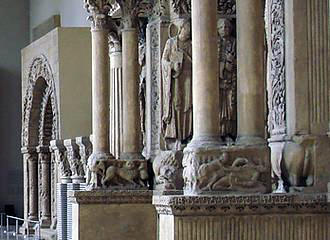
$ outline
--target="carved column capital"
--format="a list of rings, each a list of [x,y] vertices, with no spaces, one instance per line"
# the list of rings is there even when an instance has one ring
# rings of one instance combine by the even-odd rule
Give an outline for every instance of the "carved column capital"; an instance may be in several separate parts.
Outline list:
[[[79,147],[74,139],[67,139],[65,140],[64,141],[64,145],[67,151],[67,158],[70,165],[70,170],[71,168],[73,182],[82,182],[85,176],[85,174],[82,162],[80,161],[79,148]]]
[[[55,163],[56,161],[58,167],[58,171],[60,175],[61,181],[64,183],[70,182],[71,181],[70,176],[72,175],[69,164],[66,157],[66,149],[64,145],[63,140],[52,140],[50,143],[50,147],[51,151],[53,151],[55,155]]]
[[[109,13],[113,7],[112,8],[112,4],[116,1],[112,0],[84,0],[84,7],[90,15],[89,14],[88,20],[90,20],[92,24],[91,23],[91,27],[92,31],[104,30],[108,30],[109,26],[109,20],[110,18]]]
[[[141,0],[116,0],[118,4],[119,4],[122,11],[122,22],[125,30],[126,29],[135,28],[137,27],[138,19],[138,15],[140,7],[140,4]]]
[[[80,161],[83,166],[83,169],[85,173],[85,175],[88,175],[87,165],[89,156],[92,154],[92,148],[93,150],[92,141],[91,143],[90,137],[76,137],[76,142],[79,147]],[[88,179],[88,176],[87,177]]]

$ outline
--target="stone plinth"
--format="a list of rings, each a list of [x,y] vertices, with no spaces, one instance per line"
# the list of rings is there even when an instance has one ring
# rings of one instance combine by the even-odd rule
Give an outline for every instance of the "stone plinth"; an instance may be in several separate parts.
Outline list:
[[[76,191],[71,194],[70,199],[72,202],[73,226],[72,224],[73,236],[72,240],[89,240],[91,239],[106,240],[110,239],[123,240],[131,239],[156,240],[157,226],[157,221],[155,208],[152,204],[152,191]]]
[[[177,196],[154,196],[153,201],[159,217],[159,240],[184,240],[189,239],[212,240],[221,240],[225,239],[236,240],[298,240],[302,239],[311,240],[327,240],[330,233],[330,204],[328,203],[326,194],[314,195],[293,195],[287,194],[275,195],[233,195]]]

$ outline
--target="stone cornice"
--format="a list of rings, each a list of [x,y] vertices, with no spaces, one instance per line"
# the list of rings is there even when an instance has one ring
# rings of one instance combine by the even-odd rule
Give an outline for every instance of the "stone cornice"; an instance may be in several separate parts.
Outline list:
[[[152,204],[152,191],[147,190],[143,190],[139,191],[139,190],[134,191],[130,190],[97,190],[93,191],[79,191],[69,192],[68,195],[69,201],[73,203],[84,204]]]
[[[268,214],[291,213],[295,214],[306,213],[330,213],[330,202],[328,202],[327,194],[266,194],[264,195],[218,195],[184,196],[153,196],[153,203],[155,206],[158,214],[173,215],[198,215],[200,216],[238,214],[260,214],[264,213]]]

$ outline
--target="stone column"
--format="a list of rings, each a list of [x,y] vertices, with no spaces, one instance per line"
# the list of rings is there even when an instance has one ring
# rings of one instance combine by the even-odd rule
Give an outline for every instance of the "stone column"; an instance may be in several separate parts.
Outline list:
[[[122,134],[122,117],[123,113],[122,104],[123,91],[122,86],[122,57],[121,40],[116,32],[110,32],[109,45],[110,69],[110,130],[110,152],[118,159],[122,150],[121,146]]]
[[[26,163],[26,167],[24,167],[24,203],[25,204],[24,209],[24,214],[26,218],[27,217],[31,220],[38,220],[38,156],[36,152],[35,148],[24,147],[23,149],[22,147],[23,159],[25,165]]]
[[[125,27],[122,31],[122,39],[123,67],[123,94],[124,92],[123,101],[123,137],[121,159],[141,159],[141,135],[140,114],[138,93],[139,87],[138,82],[139,78],[138,67],[138,38],[137,29],[133,28]]]
[[[196,1],[192,1],[192,32],[193,78],[193,113],[194,131],[192,144],[210,142],[219,143],[220,140],[219,135],[219,83],[217,70],[218,66],[218,62],[217,51],[215,51],[215,46],[217,46],[217,1],[211,0]]]
[[[265,144],[265,107],[264,66],[264,22],[263,13],[264,5],[263,0],[237,0],[237,37],[238,41],[237,48],[237,56],[238,60],[237,64],[238,74],[237,92],[238,100],[237,108],[238,116],[238,135],[237,144],[244,145],[248,145]]]
[[[92,107],[93,113],[92,120],[93,148],[93,152],[89,159],[89,163],[93,177],[89,185],[90,189],[101,187],[101,177],[97,170],[97,166],[100,162],[104,163],[113,158],[113,157],[109,152],[109,57],[108,55],[109,51],[108,44],[109,22],[108,14],[111,7],[107,0],[101,0],[91,1],[85,0],[85,7],[90,14],[92,39]]]
[[[49,151],[49,147],[45,146],[38,146],[37,149],[38,155],[38,159],[40,166],[40,172],[41,176],[39,178],[41,188],[39,191],[40,195],[39,196],[40,207],[39,212],[41,213],[40,215],[41,227],[46,228],[50,227],[51,221],[51,207],[50,202],[51,198],[50,193],[51,195],[51,188],[50,190],[51,184],[50,171],[51,155]]]
[[[191,142],[184,150],[184,155],[182,164],[184,168],[183,175],[185,183],[184,190],[186,194],[198,194],[201,190],[197,179],[199,166],[204,162],[211,160],[214,156],[213,148],[219,148],[220,144],[219,119],[219,97],[218,60],[217,51],[215,51],[214,46],[217,46],[217,2],[212,0],[206,0],[200,1],[194,0],[192,3],[192,45],[193,71],[193,122],[194,126],[193,134],[193,138]]]

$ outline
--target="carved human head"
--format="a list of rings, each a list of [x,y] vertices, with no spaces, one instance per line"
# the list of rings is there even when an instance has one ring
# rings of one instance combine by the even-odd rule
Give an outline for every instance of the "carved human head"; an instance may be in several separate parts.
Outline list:
[[[231,36],[233,30],[233,26],[231,22],[231,21],[227,20],[229,19],[220,18],[217,23],[218,35],[219,33],[220,37],[226,37]]]
[[[191,37],[191,29],[190,20],[188,19],[184,20],[179,26],[178,37],[180,41],[186,41],[190,39]]]

